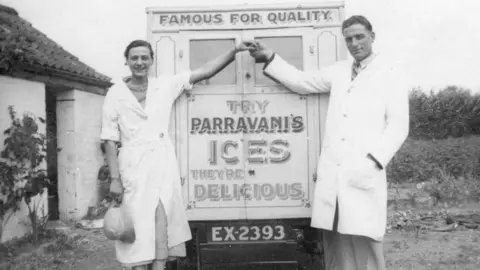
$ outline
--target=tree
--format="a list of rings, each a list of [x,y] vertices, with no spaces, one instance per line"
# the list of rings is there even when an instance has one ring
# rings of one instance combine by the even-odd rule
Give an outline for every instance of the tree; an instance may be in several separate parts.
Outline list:
[[[45,120],[41,118],[37,118],[32,114],[28,113],[24,113],[21,119],[16,117],[16,113],[11,105],[8,109],[12,123],[10,127],[3,132],[6,137],[4,143],[4,147],[0,154],[0,221],[2,225],[9,218],[5,214],[14,212],[19,210],[21,202],[25,202],[28,208],[34,243],[38,243],[38,233],[47,220],[47,215],[39,216],[39,211],[40,202],[35,203],[32,199],[43,192],[48,183],[47,173],[43,166],[46,156],[46,136],[38,132],[38,121],[45,124]]]

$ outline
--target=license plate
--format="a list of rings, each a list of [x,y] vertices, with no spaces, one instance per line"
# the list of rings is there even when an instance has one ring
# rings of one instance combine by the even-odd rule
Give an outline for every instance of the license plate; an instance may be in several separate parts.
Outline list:
[[[236,225],[216,226],[212,226],[208,235],[208,242],[247,242],[251,241],[255,242],[268,241],[281,241],[286,240],[287,236],[284,225],[274,224],[276,225]]]

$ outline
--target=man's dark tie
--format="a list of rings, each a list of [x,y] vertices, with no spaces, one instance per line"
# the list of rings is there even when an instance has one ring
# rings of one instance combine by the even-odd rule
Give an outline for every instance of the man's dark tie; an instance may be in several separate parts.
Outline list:
[[[352,73],[351,80],[353,81],[356,77],[360,71],[361,70],[360,65],[360,63],[356,61],[355,61],[352,66]]]

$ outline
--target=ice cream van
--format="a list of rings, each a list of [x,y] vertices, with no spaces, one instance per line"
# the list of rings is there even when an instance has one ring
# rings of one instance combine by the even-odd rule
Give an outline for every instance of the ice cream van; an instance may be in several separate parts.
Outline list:
[[[193,91],[185,93],[178,99],[172,112],[171,138],[175,141],[177,158],[179,162],[185,204],[191,227],[193,238],[187,245],[187,257],[178,261],[172,269],[323,269],[321,238],[318,232],[309,226],[316,176],[316,171],[329,95],[297,95],[262,73],[263,64],[257,64],[247,51],[236,55],[236,60],[214,77],[196,85]],[[341,23],[344,17],[344,2],[324,2],[315,4],[244,5],[204,7],[147,7],[148,39],[155,51],[155,63],[152,70],[154,76],[173,74],[198,67],[245,39],[258,39],[300,70],[320,69],[346,57],[341,31]]]

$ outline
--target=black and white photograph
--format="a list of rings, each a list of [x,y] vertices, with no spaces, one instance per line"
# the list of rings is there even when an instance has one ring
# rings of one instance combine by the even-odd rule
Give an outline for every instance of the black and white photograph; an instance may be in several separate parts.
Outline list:
[[[0,269],[11,270],[242,270],[480,270],[480,44],[479,2],[474,0],[233,0],[229,1],[157,0],[0,0]]]

